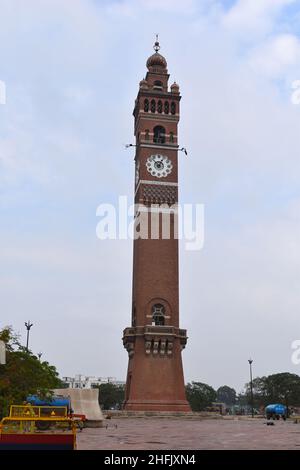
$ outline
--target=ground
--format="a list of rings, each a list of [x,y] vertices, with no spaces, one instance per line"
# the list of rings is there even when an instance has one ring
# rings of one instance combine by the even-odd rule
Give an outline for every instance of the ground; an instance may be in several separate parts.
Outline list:
[[[87,428],[78,434],[78,450],[95,450],[99,449],[110,450],[161,450],[230,449],[265,449],[284,450],[289,449],[300,450],[300,424],[296,424],[292,421],[276,421],[273,426],[266,426],[266,419],[206,419],[202,420],[145,418],[120,419],[104,420],[104,428]]]

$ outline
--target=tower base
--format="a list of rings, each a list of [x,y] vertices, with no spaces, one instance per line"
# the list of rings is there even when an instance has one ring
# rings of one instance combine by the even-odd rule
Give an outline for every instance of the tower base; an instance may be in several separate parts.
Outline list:
[[[138,411],[145,412],[149,411],[162,412],[191,412],[190,404],[186,401],[165,402],[163,401],[134,401],[130,400],[125,402],[123,408],[126,411]]]
[[[181,352],[187,340],[186,331],[173,326],[151,326],[147,325],[143,327],[132,327],[124,329],[123,343],[129,354],[129,360],[125,396],[125,400],[123,408],[126,411],[149,412],[191,412],[191,407],[186,399],[182,363]]]

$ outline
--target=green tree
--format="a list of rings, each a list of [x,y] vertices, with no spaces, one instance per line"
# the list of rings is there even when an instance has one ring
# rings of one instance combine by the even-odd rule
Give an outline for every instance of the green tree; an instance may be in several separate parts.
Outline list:
[[[299,406],[300,402],[300,377],[296,374],[285,372],[257,378],[253,379],[253,387],[254,403],[258,406],[265,406],[272,403],[281,403],[287,406]],[[250,382],[246,386],[246,394],[249,401],[250,399]]]
[[[110,383],[105,383],[98,386],[99,390],[99,403],[102,409],[108,410],[113,408],[116,409],[121,409],[124,401],[125,393],[125,385],[117,385]]]
[[[217,391],[217,401],[220,402],[224,403],[229,406],[235,405],[236,401],[236,393],[235,389],[225,385],[220,387],[219,387]]]
[[[216,400],[217,394],[215,390],[210,386],[204,383],[198,382],[194,382],[186,384],[186,395],[191,407],[193,411],[201,411],[203,410]]]
[[[249,398],[246,393],[240,392],[237,397],[237,399],[236,404],[240,406],[241,407],[246,407],[249,403],[249,399],[250,395],[249,394]]]
[[[61,383],[56,368],[45,361],[40,362],[38,358],[20,344],[18,336],[13,331],[11,327],[5,327],[0,333],[0,340],[4,341],[6,345],[6,365],[0,365],[0,416],[6,415],[11,404],[21,404],[29,394],[36,394],[43,397],[51,394],[51,389],[60,387]]]

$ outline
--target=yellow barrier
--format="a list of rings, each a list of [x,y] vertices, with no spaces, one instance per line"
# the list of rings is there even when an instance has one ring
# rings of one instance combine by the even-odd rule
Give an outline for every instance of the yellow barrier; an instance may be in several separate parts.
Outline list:
[[[3,418],[0,422],[0,442],[2,435],[30,434],[31,436],[50,432],[50,435],[57,434],[73,434],[73,448],[76,449],[76,423],[67,415],[67,407],[38,406],[24,405],[11,405],[9,416]],[[44,422],[46,427],[42,426]]]
[[[18,419],[30,420],[34,419],[45,420],[49,421],[52,420],[64,420],[68,418],[68,414],[67,407],[49,406],[43,406],[21,405],[11,405],[10,410],[9,419]]]

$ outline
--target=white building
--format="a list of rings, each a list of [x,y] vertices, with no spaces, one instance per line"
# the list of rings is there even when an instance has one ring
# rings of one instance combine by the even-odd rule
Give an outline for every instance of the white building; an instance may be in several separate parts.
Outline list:
[[[85,389],[90,389],[94,387],[102,384],[111,383],[115,385],[125,385],[125,381],[119,381],[114,377],[103,377],[89,376],[85,376],[80,374],[73,377],[63,377],[62,379],[64,383],[68,385],[68,388]]]

